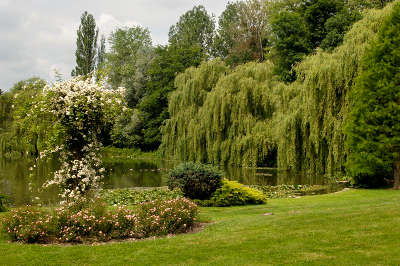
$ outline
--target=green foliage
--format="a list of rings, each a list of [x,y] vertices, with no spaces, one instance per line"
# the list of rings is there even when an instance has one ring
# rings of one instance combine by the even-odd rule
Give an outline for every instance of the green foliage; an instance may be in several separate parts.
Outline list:
[[[50,118],[44,114],[37,121],[30,114],[31,110],[36,106],[39,100],[41,91],[46,84],[42,79],[36,78],[32,78],[17,83],[6,93],[0,96],[0,153],[4,156],[10,158],[19,158],[25,156],[34,156],[38,154],[39,150],[45,146],[46,139],[51,136],[55,129]]]
[[[149,80],[146,89],[146,95],[137,108],[142,112],[144,124],[142,130],[143,142],[139,147],[144,150],[153,150],[157,149],[161,141],[161,137],[160,128],[165,119],[169,118],[168,109],[168,95],[171,91],[175,90],[174,81],[177,74],[182,72],[187,68],[191,66],[198,66],[204,58],[204,55],[199,46],[184,47],[168,46],[164,47],[160,46],[156,48],[155,52],[157,56],[152,62],[148,70]]]
[[[380,29],[377,40],[370,46],[363,58],[361,73],[357,80],[355,88],[351,93],[352,108],[346,131],[348,136],[347,141],[349,152],[347,167],[356,184],[370,186],[377,186],[385,183],[385,179],[392,176],[394,157],[400,142],[400,108],[399,104],[400,92],[399,82],[400,64],[400,5],[396,3],[391,14]]]
[[[351,11],[344,10],[339,12],[333,16],[326,20],[325,25],[324,25],[326,32],[325,38],[321,42],[321,48],[325,50],[331,50],[339,45],[343,42],[344,35],[350,28],[353,23],[361,19],[361,13],[357,11]]]
[[[13,152],[17,148],[10,145],[10,140],[13,136],[11,128],[13,120],[12,117],[13,95],[9,92],[0,95],[0,155],[4,156]],[[20,154],[17,155],[20,156]]]
[[[353,25],[352,29],[346,34],[343,44],[335,49],[331,53],[318,50],[315,55],[305,58],[296,68],[298,79],[290,85],[281,85],[275,88],[281,99],[277,102],[276,125],[276,137],[278,148],[278,168],[289,169],[322,175],[334,176],[344,172],[344,167],[348,151],[345,147],[345,137],[343,130],[349,111],[349,103],[348,94],[353,89],[355,80],[359,73],[361,60],[369,43],[376,38],[379,27],[392,10],[392,6],[390,5],[381,10],[372,10],[365,14],[364,18]]]
[[[312,52],[318,47],[325,49],[330,51],[342,43],[344,35],[353,23],[362,17],[360,12],[365,8],[365,3],[355,3],[351,1],[331,0],[296,0],[294,1],[279,1],[273,5],[275,7],[271,13],[272,45],[269,56],[275,63],[275,71],[281,78],[284,82],[293,82],[296,78],[296,74],[293,66],[304,58],[304,56]]]
[[[81,203],[76,204],[79,206],[62,207],[52,211],[29,206],[13,210],[2,221],[2,230],[10,236],[11,240],[27,243],[81,243],[99,241],[107,241],[113,239],[120,239],[133,238],[138,239],[153,236],[161,236],[174,233],[185,232],[194,224],[197,214],[197,205],[186,199],[178,199],[147,202],[139,205],[136,209],[132,210],[125,207],[121,207],[112,210],[106,209],[105,203],[97,200],[89,204],[85,204],[82,208]]]
[[[1,133],[8,129],[12,120],[12,101],[13,103],[12,97],[12,93],[8,92],[0,95],[0,131]]]
[[[347,2],[349,6],[354,9],[361,10],[368,8],[382,8],[388,3],[392,2],[394,0],[351,0]]]
[[[342,45],[329,52],[318,49],[315,54],[307,57],[296,66],[297,80],[291,84],[284,84],[275,80],[273,64],[268,61],[261,63],[249,63],[231,70],[218,60],[204,63],[196,69],[190,68],[176,78],[177,90],[169,96],[169,109],[170,117],[162,128],[163,140],[160,149],[163,155],[168,155],[183,160],[251,166],[264,165],[271,163],[274,152],[278,153],[278,168],[330,176],[342,175],[348,151],[344,144],[346,139],[343,130],[349,111],[348,93],[352,90],[355,80],[359,73],[361,60],[369,43],[375,39],[380,26],[391,11],[392,4],[381,10],[372,10],[366,13],[363,19],[355,23],[352,28],[346,35]]]
[[[127,98],[128,106],[132,107],[136,106],[144,95],[146,84],[148,80],[147,71],[150,64],[154,57],[154,51],[149,30],[140,26],[136,26],[129,28],[119,28],[113,31],[109,39],[110,47],[110,51],[106,54],[107,62],[105,67],[107,73],[108,81],[113,88],[123,87],[127,89]]]
[[[216,190],[215,192],[209,200],[199,201],[199,204],[206,206],[215,206],[222,207],[243,205],[254,204],[266,204],[267,200],[266,196],[260,191],[256,189],[244,186],[236,181],[230,181],[224,178],[223,182],[222,187]]]
[[[75,76],[84,75],[82,76],[89,75],[93,71],[95,67],[97,47],[98,31],[94,17],[86,11],[81,15],[81,23],[77,32],[76,50],[75,54],[77,66],[72,70],[71,75]]]
[[[155,57],[146,68],[146,72],[142,72],[142,76],[146,83],[142,99],[138,105],[143,123],[141,130],[141,139],[136,146],[144,150],[154,150],[158,148],[161,142],[161,135],[160,128],[164,121],[169,117],[168,110],[168,94],[175,89],[174,83],[175,77],[189,67],[193,66],[197,66],[210,54],[214,31],[214,19],[207,12],[204,7],[200,5],[195,7],[181,16],[178,22],[170,28],[169,35],[169,46],[160,46],[155,49]]]
[[[226,60],[227,56],[231,53],[231,50],[234,46],[236,42],[237,32],[237,28],[239,23],[240,15],[239,16],[240,4],[242,2],[228,2],[224,10],[221,14],[218,19],[218,26],[217,33],[214,40],[213,49],[213,54],[218,57],[220,57]]]
[[[265,52],[264,50],[269,44],[269,27],[268,18],[269,2],[260,0],[250,0],[244,1],[229,2],[219,18],[218,25],[219,27],[216,33],[214,44],[214,55],[223,58],[226,63],[234,66],[251,61],[263,61]]]
[[[107,204],[112,205],[137,205],[144,202],[156,201],[165,200],[170,200],[184,197],[181,191],[177,189],[171,190],[165,187],[161,188],[139,189],[123,189],[101,190],[101,197],[105,200]]]
[[[281,76],[282,80],[287,81],[295,81],[295,74],[292,70],[292,65],[302,60],[302,58],[310,52],[311,45],[310,42],[308,29],[303,17],[298,13],[283,11],[276,15],[271,22],[272,26],[272,30],[274,33],[274,37],[273,58],[275,58],[276,64],[274,71],[277,74]]]
[[[168,185],[170,189],[178,188],[183,192],[184,196],[193,199],[197,199],[204,200],[209,199],[214,192],[221,186],[222,177],[222,173],[216,168],[210,165],[206,165],[198,163],[187,162],[181,164],[174,168],[169,171],[168,176]]]
[[[100,42],[100,46],[98,47],[97,54],[97,64],[96,68],[98,69],[102,69],[104,66],[106,58],[105,59],[106,53],[106,40],[104,35],[102,35],[101,38]]]
[[[104,35],[102,35],[100,40],[100,44],[97,51],[96,66],[96,73],[95,71],[96,77],[96,81],[98,82],[104,79],[105,74],[106,56],[106,39]],[[60,78],[55,81],[60,82],[63,80]]]
[[[127,110],[121,112],[117,118],[114,124],[112,129],[111,134],[112,145],[119,148],[129,148],[140,147],[143,141],[143,137],[141,131],[143,124],[143,115],[136,109],[131,109],[127,108]]]
[[[250,165],[254,166],[266,163],[265,161],[271,153],[275,151],[275,146],[272,136],[272,116],[274,112],[274,97],[273,88],[276,83],[272,72],[273,66],[269,61],[261,64],[250,63],[238,67],[232,71],[223,63],[219,59],[202,64],[198,69],[191,68],[176,78],[177,90],[169,97],[169,110],[171,117],[162,128],[163,136],[163,143],[160,149],[164,154],[172,155],[178,159],[223,164]]]
[[[327,33],[326,31],[325,24],[327,20],[336,14],[344,9],[344,2],[340,0],[313,0],[309,1],[302,1],[299,12],[304,16],[304,20],[307,25],[310,36],[309,42],[315,47],[319,47],[322,41],[325,37]]]
[[[4,205],[4,202],[5,196],[0,194],[0,212],[2,212],[6,211],[6,209]]]
[[[210,54],[211,52],[215,25],[214,18],[208,14],[204,6],[200,5],[198,6],[194,6],[193,9],[188,11],[180,17],[178,22],[174,25],[170,27],[169,34],[169,42],[172,46],[185,47],[197,46],[201,47],[202,52],[206,54]]]

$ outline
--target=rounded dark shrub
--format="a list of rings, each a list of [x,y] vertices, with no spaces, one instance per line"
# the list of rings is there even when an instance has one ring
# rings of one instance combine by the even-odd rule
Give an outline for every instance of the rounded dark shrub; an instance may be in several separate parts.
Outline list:
[[[186,162],[179,165],[173,169],[168,173],[168,187],[171,189],[177,188],[181,189],[185,197],[192,199],[198,199],[202,200],[209,199],[216,190],[222,186],[222,172],[215,167],[208,165],[197,163],[190,162]]]

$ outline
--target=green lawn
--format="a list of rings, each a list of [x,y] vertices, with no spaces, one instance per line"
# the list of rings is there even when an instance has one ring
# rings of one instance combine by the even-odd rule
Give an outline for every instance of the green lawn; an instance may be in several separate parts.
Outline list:
[[[48,246],[7,243],[5,236],[0,236],[0,264],[22,265],[26,264],[47,265],[99,265],[103,264],[114,265],[156,265],[160,264],[199,265],[260,265],[273,264],[322,265],[400,265],[400,191],[384,190],[351,190],[334,194],[288,199],[278,199],[270,200],[267,205],[223,208],[201,208],[201,219],[215,221],[199,233],[182,235],[168,238],[92,246],[79,245],[71,246]],[[274,215],[264,216],[264,214],[271,211]]]

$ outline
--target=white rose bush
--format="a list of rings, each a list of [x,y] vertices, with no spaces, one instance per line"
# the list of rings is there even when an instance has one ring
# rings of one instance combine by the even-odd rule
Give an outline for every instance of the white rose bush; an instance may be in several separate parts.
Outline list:
[[[46,86],[38,97],[33,100],[32,107],[23,122],[26,129],[34,128],[37,121],[45,121],[49,129],[42,138],[46,140],[41,149],[39,158],[44,159],[56,154],[61,164],[59,169],[55,171],[53,177],[44,184],[44,188],[56,185],[60,190],[61,206],[53,210],[48,208],[44,209],[34,206],[28,206],[14,210],[2,220],[2,229],[12,240],[27,243],[53,243],[107,241],[112,239],[141,238],[166,235],[181,232],[186,232],[195,222],[198,209],[196,204],[187,199],[179,197],[138,203],[134,210],[120,205],[117,210],[107,208],[105,201],[99,196],[104,170],[99,154],[102,147],[102,140],[105,132],[113,126],[115,117],[125,109],[125,92],[123,88],[115,90],[106,89],[102,84],[96,84],[78,77],[65,81],[56,83],[51,86]]]
[[[60,169],[54,173],[54,178],[46,183],[45,186],[58,185],[61,190],[60,195],[64,203],[73,202],[86,196],[87,192],[100,188],[104,170],[101,166],[101,161],[98,154],[102,146],[100,139],[106,125],[112,121],[116,113],[124,108],[124,96],[125,90],[122,88],[115,90],[106,89],[102,84],[93,83],[90,79],[85,80],[80,77],[61,82],[57,82],[51,86],[46,86],[43,91],[43,96],[41,101],[38,105],[41,111],[52,115],[55,121],[59,126],[60,130],[57,140],[48,145],[53,148],[40,153],[42,157],[55,152],[59,153],[62,164]]]

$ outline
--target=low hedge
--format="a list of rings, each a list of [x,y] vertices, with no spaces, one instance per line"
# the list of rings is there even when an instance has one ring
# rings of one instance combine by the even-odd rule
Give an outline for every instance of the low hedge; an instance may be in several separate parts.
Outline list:
[[[13,210],[2,219],[2,229],[12,240],[27,243],[79,243],[101,241],[107,241],[113,239],[118,239],[133,238],[137,239],[155,236],[161,236],[175,233],[184,232],[190,228],[195,222],[198,209],[196,204],[185,198],[179,198],[170,200],[146,202],[138,205],[133,209],[122,207],[107,209],[104,202],[98,202],[89,204],[82,208],[80,204],[67,207],[62,207],[53,211],[30,206],[25,207]]]

